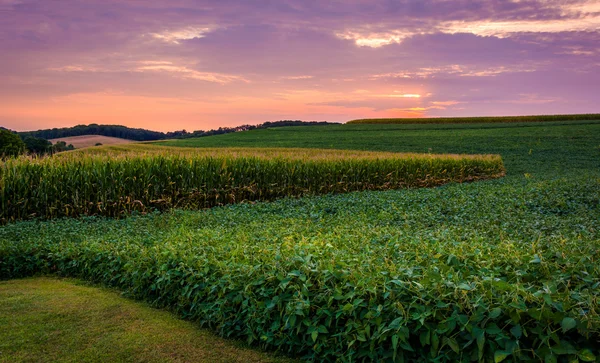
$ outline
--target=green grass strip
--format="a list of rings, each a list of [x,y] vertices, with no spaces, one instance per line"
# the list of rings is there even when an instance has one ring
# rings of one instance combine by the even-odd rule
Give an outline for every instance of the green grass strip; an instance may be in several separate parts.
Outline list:
[[[240,362],[288,362],[292,360],[279,358],[266,353],[249,349],[239,342],[222,339],[207,331],[200,329],[192,323],[177,319],[168,312],[154,309],[145,304],[129,300],[110,290],[82,285],[75,280],[48,278],[44,277],[0,282],[0,339],[0,362]]]

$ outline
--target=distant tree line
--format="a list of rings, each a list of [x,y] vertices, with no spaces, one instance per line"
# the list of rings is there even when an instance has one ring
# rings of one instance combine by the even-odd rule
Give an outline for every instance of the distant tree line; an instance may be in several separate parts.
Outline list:
[[[45,139],[31,136],[22,136],[17,133],[4,128],[0,128],[0,158],[15,157],[25,153],[40,155],[52,154],[64,151],[73,150],[74,146],[71,144],[67,145],[65,141],[60,141],[53,145],[51,142]]]
[[[257,129],[261,129],[290,126],[308,126],[321,125],[336,124],[331,122],[319,121],[311,121],[289,120],[282,120],[280,121],[267,122],[256,125],[242,125],[234,127],[221,127],[217,129],[207,130],[209,131],[198,130],[191,132],[184,131],[186,130],[167,133],[167,138],[191,138],[209,136],[236,132],[247,131]]]
[[[57,128],[34,131],[24,132],[19,133],[23,138],[28,136],[46,139],[52,139],[76,136],[89,135],[99,135],[126,139],[138,141],[144,141],[159,140],[165,138],[165,133],[136,128],[131,128],[119,125],[105,125],[91,124],[89,125],[79,125],[67,128]]]
[[[187,138],[207,136],[258,129],[289,126],[301,126],[322,125],[333,124],[329,122],[319,121],[281,120],[282,121],[267,122],[257,125],[244,125],[233,127],[223,127],[206,131],[200,130],[189,132],[185,130],[175,131],[166,133],[137,128],[131,128],[119,125],[100,125],[96,124],[84,125],[79,125],[68,128],[57,128],[25,132],[18,133],[23,137],[29,136],[38,138],[51,139],[85,135],[99,135],[126,139],[138,141],[151,141],[175,138]]]
[[[53,145],[48,139],[53,139],[85,135],[99,135],[139,141],[151,141],[178,138],[189,138],[209,136],[244,131],[289,126],[305,126],[334,124],[329,122],[318,121],[282,120],[280,121],[267,122],[257,125],[244,125],[233,127],[223,127],[206,131],[198,130],[191,132],[184,130],[170,132],[166,133],[137,128],[131,128],[119,125],[100,125],[96,124],[80,125],[68,128],[57,128],[24,132],[16,132],[0,127],[0,157],[17,156],[26,152],[38,155],[50,154],[74,149],[73,145],[60,141]]]

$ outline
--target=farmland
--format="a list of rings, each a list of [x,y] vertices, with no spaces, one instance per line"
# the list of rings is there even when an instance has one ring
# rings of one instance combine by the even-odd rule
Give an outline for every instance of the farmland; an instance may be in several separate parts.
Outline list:
[[[269,203],[239,204],[202,211],[176,211],[113,219],[93,217],[12,223],[0,228],[0,277],[13,278],[42,273],[75,277],[119,288],[130,296],[170,310],[224,336],[239,338],[264,348],[313,360],[496,361],[594,361],[599,354],[600,336],[599,296],[600,270],[600,121],[560,121],[539,123],[419,125],[340,125],[271,129],[162,143],[169,146],[220,147],[300,147],[382,151],[466,154],[501,154],[507,177],[464,184],[451,183],[437,188],[367,191],[302,198],[286,198]]]
[[[107,145],[116,145],[132,143],[134,141],[121,138],[104,136],[100,135],[83,135],[79,136],[63,137],[48,140],[54,144],[59,141],[63,141],[67,144],[72,144],[76,149],[89,147],[94,146],[98,144]]]
[[[1,222],[35,217],[50,218],[63,216],[102,215],[115,217],[133,212],[144,212],[174,208],[197,209],[238,202],[364,190],[380,190],[441,185],[445,183],[471,181],[504,176],[502,160],[498,155],[447,155],[294,149],[186,149],[139,145],[96,149],[66,153],[53,158],[22,158],[5,162],[0,168],[2,183],[0,187]]]
[[[461,124],[466,123],[510,123],[514,122],[519,123],[526,122],[569,121],[596,120],[600,118],[600,114],[574,114],[570,115],[542,115],[520,116],[502,116],[480,117],[448,117],[426,118],[391,118],[369,119],[360,119],[349,121],[348,124],[450,124],[457,123]]]

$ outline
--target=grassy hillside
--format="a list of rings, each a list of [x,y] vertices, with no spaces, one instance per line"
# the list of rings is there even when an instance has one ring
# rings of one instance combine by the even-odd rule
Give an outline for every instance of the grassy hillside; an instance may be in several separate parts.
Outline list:
[[[54,144],[59,141],[64,141],[67,145],[71,144],[77,149],[90,147],[95,145],[99,143],[103,145],[114,145],[129,144],[135,141],[120,138],[97,135],[80,135],[82,136],[62,137],[48,140]]]
[[[245,348],[238,342],[224,340],[190,323],[175,319],[172,315],[129,300],[112,291],[78,284],[74,281],[65,279],[36,278],[0,282],[0,339],[0,362],[207,362],[286,362],[290,361]]]
[[[52,272],[98,282],[125,290],[129,295],[170,309],[225,336],[242,338],[252,344],[319,361],[478,361],[595,361],[600,353],[600,122],[573,121],[529,124],[353,125],[263,130],[175,142],[171,145],[264,147],[271,146],[336,148],[366,150],[501,154],[509,175],[505,178],[466,184],[450,184],[437,188],[362,192],[223,207],[198,212],[180,211],[115,220],[96,218],[14,223],[0,228],[0,277],[5,278]]]
[[[501,123],[524,122],[568,121],[587,120],[600,120],[600,114],[568,114],[566,115],[542,115],[520,116],[483,117],[448,117],[426,118],[391,118],[369,119],[360,119],[349,121],[348,124],[429,124],[472,123]]]

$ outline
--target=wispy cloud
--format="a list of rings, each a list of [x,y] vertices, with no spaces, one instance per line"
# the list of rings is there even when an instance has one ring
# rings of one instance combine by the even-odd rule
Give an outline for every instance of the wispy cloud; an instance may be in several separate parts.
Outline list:
[[[154,33],[150,33],[151,36],[156,39],[175,44],[179,44],[182,42],[180,41],[202,38],[208,33],[216,29],[214,27],[188,27],[175,30],[170,30]]]
[[[401,42],[405,39],[418,33],[407,31],[395,30],[384,32],[372,32],[368,30],[358,30],[354,31],[350,30],[336,33],[335,35],[340,38],[354,41],[357,46],[364,47],[378,48],[383,46]]]
[[[142,61],[135,71],[140,72],[163,72],[180,78],[198,80],[223,84],[225,84],[236,81],[249,82],[249,81],[240,76],[211,72],[205,72],[199,71],[183,66],[174,64],[168,61]]]
[[[279,77],[280,79],[285,80],[301,80],[312,79],[315,77],[311,75],[298,75],[296,76],[285,76]]]
[[[543,1],[538,4],[540,8],[552,9],[558,16],[551,18],[537,18],[497,19],[491,18],[460,20],[445,20],[431,21],[419,26],[409,23],[403,27],[399,28],[393,23],[382,23],[343,29],[334,33],[337,37],[342,39],[353,40],[358,47],[365,47],[378,48],[388,45],[401,43],[407,39],[417,35],[438,34],[471,34],[484,37],[490,37],[505,38],[524,33],[552,33],[575,32],[600,32],[600,3],[596,0],[586,0],[573,2]]]
[[[431,103],[436,106],[441,106],[443,107],[448,106],[452,106],[463,103],[465,102],[455,101],[432,101]]]
[[[528,64],[507,66],[483,67],[459,65],[458,64],[436,67],[425,67],[414,70],[410,70],[370,75],[369,78],[374,80],[381,79],[397,78],[414,79],[424,79],[442,76],[447,77],[447,76],[474,77],[488,77],[495,76],[506,73],[533,72],[542,69],[545,63],[538,63],[534,64]]]
[[[480,36],[492,36],[502,38],[511,36],[517,33],[545,33],[578,32],[580,31],[593,32],[600,30],[600,16],[590,16],[590,17],[566,19],[562,20],[530,20],[508,21],[494,21],[488,20],[471,22],[467,21],[454,21],[442,23],[439,28],[439,31],[449,34],[468,33]]]
[[[395,93],[393,94],[389,94],[379,95],[379,97],[399,98],[421,98],[422,96],[421,94],[403,93]],[[397,92],[399,91],[394,91]]]
[[[101,70],[100,68],[94,66],[82,65],[65,65],[67,66],[54,67],[48,68],[49,71],[62,72],[97,72]]]
[[[227,74],[216,72],[205,72],[196,70],[185,65],[180,65],[171,61],[153,60],[143,60],[141,61],[121,63],[112,68],[105,66],[75,64],[48,68],[50,72],[81,73],[96,73],[101,72],[105,73],[124,72],[137,72],[142,73],[147,72],[164,73],[179,78],[197,80],[222,84],[234,82],[250,82],[241,76]]]

